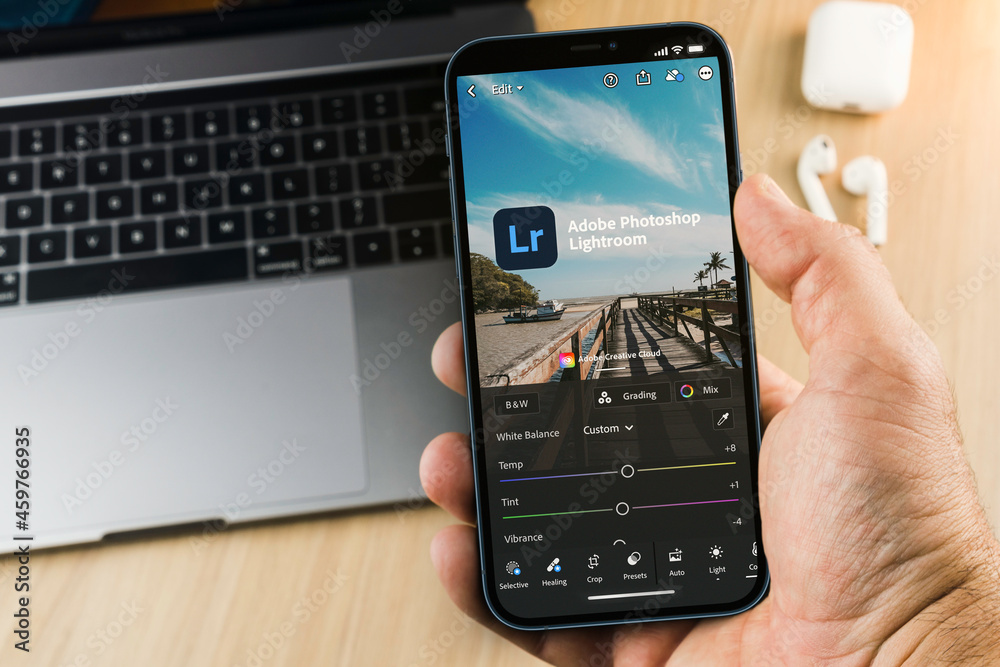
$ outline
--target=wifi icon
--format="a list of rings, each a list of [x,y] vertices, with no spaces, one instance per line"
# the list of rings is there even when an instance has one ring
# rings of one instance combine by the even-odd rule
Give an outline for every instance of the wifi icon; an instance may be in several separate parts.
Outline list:
[[[671,47],[664,47],[660,49],[653,54],[654,57],[663,57],[669,55],[669,52],[673,52],[673,54],[677,55],[681,53],[684,49],[684,47],[680,45],[675,45]]]

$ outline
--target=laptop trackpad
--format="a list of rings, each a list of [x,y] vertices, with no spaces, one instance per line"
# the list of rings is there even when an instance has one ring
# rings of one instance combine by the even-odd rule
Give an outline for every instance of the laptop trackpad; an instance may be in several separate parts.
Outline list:
[[[265,507],[365,491],[367,479],[361,427],[360,397],[351,382],[356,356],[354,311],[349,278],[311,277],[301,282],[280,281],[119,298],[106,305],[80,302],[30,308],[0,322],[0,354],[6,371],[0,375],[0,388],[8,418],[33,428],[34,531],[38,536],[116,530],[193,520],[214,515],[237,521],[256,517]],[[76,334],[63,339],[68,323]]]

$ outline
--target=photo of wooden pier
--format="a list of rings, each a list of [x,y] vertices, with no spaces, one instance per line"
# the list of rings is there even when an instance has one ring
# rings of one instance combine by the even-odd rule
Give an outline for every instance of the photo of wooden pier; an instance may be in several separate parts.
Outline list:
[[[564,317],[559,321],[503,327],[497,314],[477,314],[476,321],[481,386],[497,387],[569,380],[647,376],[668,372],[716,370],[742,366],[738,310],[732,289],[671,291],[667,293],[625,295],[579,302],[567,301]],[[574,354],[575,366],[560,368],[560,354]]]

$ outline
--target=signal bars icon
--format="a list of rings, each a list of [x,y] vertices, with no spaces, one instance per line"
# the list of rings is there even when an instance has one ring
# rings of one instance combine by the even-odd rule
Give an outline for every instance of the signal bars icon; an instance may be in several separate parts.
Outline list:
[[[684,47],[680,45],[675,45],[671,47],[664,47],[657,51],[652,55],[655,57],[661,57],[668,56],[671,51],[676,55],[681,53],[684,49]]]

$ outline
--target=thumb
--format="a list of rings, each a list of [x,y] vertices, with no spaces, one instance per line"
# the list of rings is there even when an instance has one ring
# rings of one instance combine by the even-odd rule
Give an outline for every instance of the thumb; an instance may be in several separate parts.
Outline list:
[[[899,301],[888,271],[874,247],[856,228],[822,219],[794,205],[770,177],[758,175],[744,181],[737,194],[733,211],[737,233],[746,258],[769,288],[792,305],[793,324],[806,351],[812,353],[814,346],[853,350],[866,357],[874,353],[873,347],[897,345],[904,336],[904,342],[924,347],[930,343]]]

